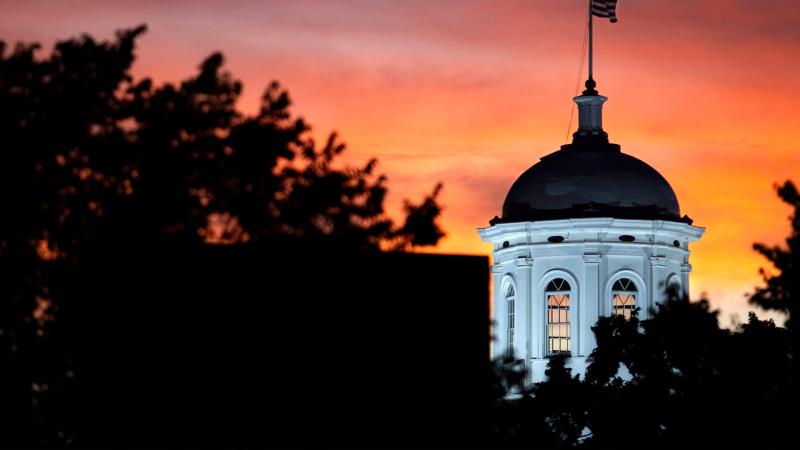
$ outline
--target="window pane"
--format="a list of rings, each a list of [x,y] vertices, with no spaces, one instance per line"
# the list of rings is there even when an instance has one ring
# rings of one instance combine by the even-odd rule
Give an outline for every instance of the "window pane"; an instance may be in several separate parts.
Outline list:
[[[515,316],[515,302],[514,291],[513,286],[509,286],[507,292],[506,298],[507,302],[507,339],[508,349],[510,352],[513,348],[514,340]]]
[[[569,289],[569,285],[563,280],[557,279],[550,283],[547,294],[547,306],[548,314],[547,335],[548,353],[565,352],[570,351],[570,342],[571,326],[569,320],[569,313],[570,299],[569,294],[563,293],[562,288]]]
[[[545,290],[549,292],[567,292],[570,290],[570,286],[568,282],[564,279],[556,278],[549,282]]]
[[[637,288],[634,282],[627,278],[621,278],[615,282],[612,288],[612,316],[622,316],[628,319],[632,316],[632,312],[636,306],[636,296],[638,293]]]

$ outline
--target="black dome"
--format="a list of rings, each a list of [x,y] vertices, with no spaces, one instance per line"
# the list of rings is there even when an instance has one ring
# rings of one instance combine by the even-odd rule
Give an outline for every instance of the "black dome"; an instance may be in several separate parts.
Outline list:
[[[582,145],[573,144],[565,145],[560,150],[546,156],[522,174],[510,188],[503,206],[503,217],[492,222],[512,222],[590,217],[608,217],[651,220],[656,219],[686,222],[692,222],[688,217],[681,218],[677,197],[667,181],[653,168],[636,158],[621,152],[619,145],[596,141]]]

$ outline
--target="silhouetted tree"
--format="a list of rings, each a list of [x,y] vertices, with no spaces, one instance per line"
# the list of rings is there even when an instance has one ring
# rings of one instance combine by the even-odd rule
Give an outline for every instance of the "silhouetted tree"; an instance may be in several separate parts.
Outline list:
[[[526,370],[524,361],[515,358],[513,354],[506,353],[494,359],[490,367],[490,380],[489,399],[490,403],[487,408],[491,412],[486,431],[494,445],[519,447],[525,444],[529,435],[539,436],[547,431],[544,422],[535,422],[535,418],[530,414],[532,401],[529,394],[530,390],[526,385]]]
[[[582,383],[578,375],[573,376],[571,369],[566,366],[566,356],[559,354],[550,359],[545,373],[546,381],[536,384],[531,393],[544,422],[550,430],[542,444],[546,447],[574,447],[581,443],[587,433],[587,400],[591,398],[591,392],[588,385]],[[530,442],[535,445],[536,440]]]
[[[405,224],[393,234],[398,240],[397,249],[408,249],[414,247],[435,245],[445,234],[441,228],[436,222],[436,218],[440,215],[442,209],[436,200],[442,188],[442,184],[438,184],[431,195],[426,196],[420,204],[416,205],[406,200],[404,204],[404,208],[406,215]]]
[[[584,441],[587,421],[586,409],[591,397],[590,386],[582,383],[577,375],[573,376],[566,364],[567,357],[563,355],[555,355],[549,360],[545,373],[546,381],[526,386],[527,373],[524,362],[511,355],[506,354],[492,361],[493,385],[492,393],[494,398],[491,410],[489,429],[490,443],[494,445],[513,447],[556,448],[575,447]]]
[[[525,377],[517,371],[495,370],[509,381],[498,385],[515,385],[514,390],[502,390],[502,400],[495,403],[493,437],[497,445],[560,447],[638,448],[648,447],[773,447],[789,445],[793,437],[792,419],[794,410],[793,349],[791,333],[769,321],[761,321],[752,312],[747,323],[732,331],[720,328],[717,319],[718,312],[711,310],[706,299],[690,302],[673,291],[668,293],[669,300],[662,304],[644,321],[635,315],[629,319],[619,316],[601,318],[593,328],[597,343],[584,381],[572,377],[562,355],[550,359],[545,381],[526,388],[513,382]],[[510,363],[494,363],[500,369]]]
[[[0,402],[0,419],[4,444],[23,445],[68,442],[71,438],[66,426],[68,416],[56,414],[54,399],[65,394],[62,387],[71,382],[73,372],[64,348],[67,344],[56,318],[66,306],[62,291],[76,265],[78,244],[95,231],[108,202],[126,187],[114,160],[130,146],[119,123],[125,119],[124,102],[118,95],[120,88],[128,83],[134,39],[143,31],[142,27],[118,33],[116,42],[99,43],[87,36],[57,43],[50,57],[41,60],[34,55],[40,46],[19,44],[8,54],[4,43],[0,42],[0,138],[3,144],[3,160],[0,166],[0,199],[6,219],[0,225],[0,352],[3,361],[2,388],[4,401]]]
[[[291,113],[289,95],[275,81],[266,88],[259,113],[249,118],[235,108],[243,86],[225,69],[222,53],[212,54],[201,63],[197,74],[178,84],[155,85],[150,79],[135,80],[131,73],[136,39],[146,31],[145,26],[119,31],[112,42],[97,41],[87,35],[58,42],[49,56],[39,56],[39,44],[18,44],[11,50],[0,40],[0,139],[4,153],[0,169],[0,200],[7,220],[0,221],[0,355],[4,367],[0,374],[0,440],[8,445],[61,444],[71,441],[70,415],[59,413],[56,398],[67,395],[76,373],[69,355],[70,336],[62,320],[81,299],[64,296],[84,256],[99,248],[113,248],[123,252],[144,242],[168,239],[194,245],[221,243],[242,245],[284,243],[358,251],[403,250],[436,244],[443,234],[437,222],[442,208],[435,202],[440,185],[418,205],[406,202],[407,217],[401,227],[385,214],[386,178],[375,173],[376,159],[354,169],[341,161],[345,147],[333,133],[321,148],[313,141],[308,123]]]
[[[133,143],[135,151],[130,166],[138,178],[131,183],[135,207],[126,207],[124,224],[136,224],[135,230],[215,243],[243,243],[298,238],[308,242],[321,242],[348,249],[407,248],[434,245],[444,235],[436,223],[441,210],[435,199],[440,187],[418,207],[406,202],[407,219],[402,227],[396,227],[384,211],[387,178],[375,174],[376,159],[369,160],[363,167],[354,168],[341,164],[340,157],[346,148],[334,132],[320,149],[311,137],[309,125],[301,118],[293,117],[289,110],[291,103],[288,95],[277,82],[271,83],[263,95],[261,108],[255,117],[243,117],[234,107],[242,87],[223,67],[223,56],[217,52],[202,63],[198,75],[185,81],[178,87],[168,84],[156,89],[148,79],[128,88],[129,105],[136,127]]]
[[[786,181],[784,184],[776,187],[778,194],[782,200],[794,209],[790,219],[792,228],[785,247],[777,246],[769,246],[758,243],[753,246],[755,250],[769,260],[779,273],[772,275],[762,268],[760,272],[766,286],[757,288],[748,301],[765,309],[779,311],[787,315],[786,327],[792,330],[792,315],[797,306],[798,297],[798,268],[800,264],[800,194],[792,181]]]

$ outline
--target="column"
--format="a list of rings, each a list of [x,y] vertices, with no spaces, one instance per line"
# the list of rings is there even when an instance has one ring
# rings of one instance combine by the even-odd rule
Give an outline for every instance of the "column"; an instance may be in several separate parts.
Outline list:
[[[584,264],[583,289],[579,299],[578,314],[579,331],[578,336],[578,351],[577,356],[588,356],[596,345],[595,339],[590,327],[598,320],[602,298],[599,276],[599,265],[601,258],[598,247],[587,247],[583,256]]]
[[[516,341],[520,348],[517,351],[517,358],[525,361],[526,367],[530,368],[529,363],[532,353],[535,340],[533,333],[532,315],[531,311],[533,301],[531,284],[533,259],[529,256],[521,255],[516,258],[515,264],[516,266],[516,281],[518,286],[519,292],[517,297],[519,306],[516,312],[519,328],[519,336]],[[526,382],[531,383],[530,375],[531,371],[529,370]]]
[[[503,272],[501,263],[496,262],[491,266],[492,280],[492,317],[490,318],[491,328],[491,337],[498,340],[490,339],[490,355],[492,359],[498,356],[497,351],[502,351],[506,346],[506,335],[503,331],[505,323],[505,319],[502,313],[502,298],[501,285]]]
[[[656,303],[662,303],[666,298],[666,292],[667,272],[666,274],[667,258],[664,256],[659,256],[655,255],[649,257],[651,269],[651,286],[649,291],[650,297],[647,308],[642,308],[643,312],[645,313],[641,319],[649,318],[649,312],[651,308],[654,308]]]
[[[685,262],[681,264],[681,282],[682,286],[681,287],[683,291],[683,295],[688,298],[690,294],[689,286],[689,282],[690,274],[692,271],[692,265],[688,263],[688,255]]]

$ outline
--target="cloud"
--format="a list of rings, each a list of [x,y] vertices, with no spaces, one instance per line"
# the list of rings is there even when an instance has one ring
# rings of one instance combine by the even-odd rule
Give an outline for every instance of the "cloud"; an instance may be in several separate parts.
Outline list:
[[[507,188],[522,171],[564,143],[576,81],[585,11],[584,2],[510,0],[506,1],[350,0],[271,2],[165,1],[112,1],[14,1],[4,3],[0,37],[7,41],[42,41],[46,47],[59,39],[85,32],[107,39],[119,28],[148,22],[149,32],[139,43],[135,74],[153,76],[156,81],[177,81],[191,75],[200,61],[215,49],[225,52],[228,67],[246,86],[240,107],[253,113],[263,89],[270,80],[279,79],[294,99],[293,109],[308,119],[321,139],[334,129],[348,145],[347,157],[358,163],[374,155],[390,179],[390,209],[398,214],[402,198],[418,198],[439,181],[444,182],[444,225],[449,234],[438,251],[489,253],[474,231],[500,211]],[[798,117],[792,90],[800,81],[800,3],[793,1],[676,1],[620,2],[618,24],[597,21],[595,73],[601,93],[609,96],[603,123],[614,142],[663,173],[679,195],[683,211],[709,230],[693,253],[695,294],[706,289],[730,311],[747,309],[742,296],[757,282],[757,269],[765,263],[749,249],[752,242],[778,243],[787,233],[786,212],[770,186],[800,172],[796,135]]]

